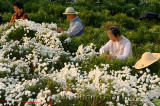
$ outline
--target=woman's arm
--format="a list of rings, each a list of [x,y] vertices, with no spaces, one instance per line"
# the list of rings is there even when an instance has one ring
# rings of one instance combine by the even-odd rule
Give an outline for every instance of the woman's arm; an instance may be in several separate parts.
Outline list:
[[[104,45],[104,46],[100,48],[99,53],[100,51],[100,54],[104,53],[104,51],[109,51],[110,42],[112,42],[110,41],[108,42]]]

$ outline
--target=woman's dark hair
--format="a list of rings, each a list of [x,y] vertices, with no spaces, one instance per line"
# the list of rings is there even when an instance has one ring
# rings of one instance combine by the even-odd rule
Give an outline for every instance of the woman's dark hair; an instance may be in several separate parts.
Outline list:
[[[121,34],[119,28],[115,26],[112,26],[107,30],[112,32],[110,33],[112,33],[114,37],[121,36]]]
[[[17,6],[19,9],[23,9],[24,8],[22,3],[20,2],[14,2],[13,6]]]

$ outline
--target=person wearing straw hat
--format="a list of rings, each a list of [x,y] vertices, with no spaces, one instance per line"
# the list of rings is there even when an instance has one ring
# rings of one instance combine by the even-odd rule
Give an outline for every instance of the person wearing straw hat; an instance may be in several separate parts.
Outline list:
[[[160,57],[160,53],[155,53],[145,52],[142,56],[140,60],[136,62],[135,67],[137,69],[141,69],[149,66],[157,61],[158,61],[158,60]]]
[[[81,36],[83,34],[84,30],[84,25],[82,20],[77,16],[78,12],[77,13],[73,7],[68,7],[64,13],[62,14],[64,14],[68,17],[66,18],[70,20],[70,25],[68,31],[65,31],[61,28],[57,28],[57,31],[61,33],[65,33],[72,37],[75,36]]]
[[[121,59],[121,60],[125,60],[125,58],[133,56],[132,55],[132,51],[131,44],[130,40],[129,40],[125,37],[121,35],[119,28],[115,26],[111,26],[108,30],[108,36],[110,39],[104,46],[100,48],[99,52],[108,59],[110,60],[114,58]],[[106,51],[109,51],[109,55],[106,54]]]

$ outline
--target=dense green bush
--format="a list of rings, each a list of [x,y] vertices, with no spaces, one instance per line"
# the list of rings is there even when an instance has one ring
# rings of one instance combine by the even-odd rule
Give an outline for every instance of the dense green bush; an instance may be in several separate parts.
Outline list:
[[[0,0],[0,12],[13,12],[13,7],[11,3],[10,4],[9,0]]]
[[[137,29],[139,25],[139,22],[134,19],[130,17],[127,17],[127,15],[122,13],[121,13],[119,14],[118,14],[113,17],[116,22],[120,24],[124,27],[130,29]]]
[[[133,4],[127,4],[123,7],[122,12],[125,13],[126,13],[126,15],[137,18],[140,17],[140,12],[138,7]]]
[[[44,10],[40,9],[38,12],[34,13],[30,13],[29,15],[29,19],[38,23],[46,22],[50,22],[48,23],[53,22],[53,16],[52,15],[48,15]]]
[[[91,10],[92,11],[88,11],[83,9],[84,10],[79,11],[79,15],[83,21],[85,25],[86,26],[101,27],[102,23],[107,21],[110,20],[111,20],[109,14],[108,10],[106,10],[102,12],[95,12]],[[102,15],[103,14],[105,15]]]
[[[153,44],[155,43],[148,43],[150,42],[146,43],[138,45],[139,44],[132,46],[133,48],[133,53],[134,57],[140,58],[141,55],[145,52],[154,52],[152,53],[156,52],[154,53],[159,53],[160,49],[160,46],[158,45]]]
[[[103,28],[98,29],[100,28],[85,27],[85,33],[80,37],[76,38],[80,44],[84,44],[84,46],[88,45],[90,43],[94,43],[95,44],[97,48],[96,47],[96,51],[99,51],[100,47],[106,43],[109,39],[107,35],[107,30],[104,31]]]
[[[47,11],[47,13],[53,15],[53,20],[57,22],[57,20],[58,22],[60,18],[62,23],[66,18],[66,15],[62,14],[66,11],[64,10],[67,8],[62,5],[55,5],[49,4],[47,8],[48,8]]]
[[[71,53],[75,53],[77,50],[80,44],[78,40],[77,39],[77,38],[72,37],[71,42],[68,43],[64,41],[69,37],[69,36],[65,34],[64,34],[60,36],[59,37],[60,41],[61,39],[62,45],[63,47],[66,52],[67,52],[67,51]]]
[[[157,32],[158,33],[152,31],[157,29],[152,28],[154,29],[151,29],[151,31],[147,29],[149,28],[145,27],[139,27],[137,30],[133,31],[129,31],[125,33],[125,36],[129,39],[134,43],[136,44],[140,44],[144,43],[151,42],[158,44],[159,44],[158,41],[159,43],[159,38],[160,34]]]
[[[20,2],[24,4],[28,2],[28,0],[18,0]],[[38,2],[40,0],[29,0],[29,2]],[[17,1],[17,0],[10,0],[10,1],[12,4]]]
[[[122,12],[122,7],[116,2],[110,1],[106,1],[104,4],[104,8],[105,8],[110,11],[111,14],[114,15],[119,13]]]
[[[141,58],[141,56],[144,52],[144,50],[141,54],[139,51],[136,55],[140,54],[139,55],[139,57],[137,56],[132,57],[128,58],[125,60],[124,61],[116,59],[110,60],[107,59],[103,56],[98,56],[100,57],[94,56],[92,56],[89,60],[83,61],[84,62],[80,63],[81,68],[82,67],[81,71],[82,70],[89,72],[88,70],[94,69],[95,67],[95,65],[101,67],[101,64],[108,64],[111,66],[107,69],[108,71],[113,70],[121,70],[123,66],[127,66],[131,69],[132,69],[131,75],[140,74],[140,71],[143,70],[141,71],[146,72],[146,68],[141,69],[141,70],[138,70],[134,68],[135,63]],[[160,69],[156,67],[159,67],[160,65],[160,61],[157,61],[157,62],[147,67],[149,68],[147,69],[154,70],[150,72],[152,75],[155,74],[159,76],[160,78]],[[154,52],[156,51],[152,51],[150,52]]]
[[[69,2],[66,1],[68,0],[51,0],[49,1],[53,2],[57,4],[61,4],[64,5]]]
[[[152,101],[152,102],[158,106],[159,104],[160,106],[160,99],[156,99]]]
[[[4,12],[3,16],[2,14],[3,22],[2,23],[10,22],[11,18],[13,14]]]
[[[29,2],[25,4],[24,5],[24,11],[28,13],[34,12],[32,13],[38,12],[38,10],[43,9],[43,6],[40,4],[35,2],[31,3],[33,2]]]
[[[125,4],[132,3],[136,5],[140,5],[138,4],[142,1],[140,0],[123,0],[127,3]]]
[[[129,58],[124,61],[116,59],[110,60],[107,59],[103,56],[98,56],[100,57],[94,56],[92,56],[89,60],[83,61],[81,64],[82,70],[86,71],[89,70],[94,69],[95,65],[100,67],[102,63],[103,64],[108,64],[111,66],[107,69],[108,71],[113,70],[121,70],[123,66],[127,66],[134,70],[136,70],[131,66],[135,66],[134,65],[137,60],[137,59],[133,57]],[[134,72],[133,75],[137,72],[132,71]]]
[[[14,30],[10,33],[9,34],[7,39],[8,41],[13,40],[20,40],[18,41],[22,40],[22,37],[26,37],[25,36],[33,38],[35,35],[35,31],[31,30],[25,31],[23,27],[21,28],[17,28],[19,29]]]
[[[154,25],[150,30],[151,32],[156,33],[160,33],[160,26],[158,25]]]
[[[156,13],[160,13],[159,11],[160,9],[160,4],[158,0],[151,0],[150,2],[149,0],[147,6],[148,4],[147,9],[147,11],[155,12]]]
[[[155,19],[142,19],[144,20],[140,21],[140,26],[144,27],[144,26],[148,28],[148,29],[154,27],[152,26],[159,25],[160,23],[160,21],[159,21]]]

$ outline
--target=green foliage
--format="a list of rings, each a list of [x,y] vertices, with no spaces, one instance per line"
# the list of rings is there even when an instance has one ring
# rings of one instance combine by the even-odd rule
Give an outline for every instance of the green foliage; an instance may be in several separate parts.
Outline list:
[[[151,11],[156,13],[160,13],[159,11],[160,7],[160,5],[159,0],[150,0],[150,2],[149,0],[147,4],[146,2],[147,11]]]
[[[105,22],[109,20],[110,19],[106,19],[109,18],[108,12],[109,13],[107,10],[102,12],[95,12],[91,10],[91,11],[86,10],[82,9],[83,10],[79,11],[79,15],[82,20],[83,20],[85,26],[87,26],[100,27],[104,21]],[[101,15],[104,14],[106,15]]]
[[[49,1],[53,2],[57,4],[61,4],[63,5],[67,4],[67,0],[51,0]]]
[[[137,21],[134,19],[130,17],[127,17],[127,15],[122,13],[121,13],[119,14],[118,14],[113,17],[116,22],[120,24],[124,27],[130,29],[134,29],[138,28],[139,24],[139,21]]]
[[[59,70],[63,68],[64,67],[64,63],[67,63],[71,61],[68,57],[70,56],[63,54],[62,54],[59,59],[56,63],[57,64],[54,64],[55,69]],[[51,69],[53,66],[50,66]]]
[[[10,13],[3,12],[5,13],[2,15],[3,21],[2,23],[5,23],[10,21],[12,16],[12,14]]]
[[[141,27],[136,30],[134,31],[129,31],[125,33],[125,36],[129,39],[134,43],[136,44],[140,44],[150,42],[157,44],[159,44],[159,36],[160,36],[159,32],[154,31],[154,30],[158,30],[153,27],[154,28],[150,30],[149,31],[147,27]]]
[[[127,16],[133,17],[137,18],[140,17],[140,12],[138,8],[138,7],[133,4],[127,4],[123,7],[122,11],[124,14],[125,12]]]
[[[29,13],[33,13],[38,12],[38,10],[42,9],[44,7],[40,4],[35,2],[27,2],[29,3],[24,4],[24,11],[28,13],[29,11]]]
[[[76,42],[78,41],[77,38],[72,37],[71,40],[71,42],[67,43],[66,41],[65,43],[65,38],[66,40],[68,36],[69,37],[68,35],[64,34],[59,37],[60,41],[61,40],[63,48],[64,48],[64,51],[68,52],[67,51],[71,53],[75,53],[77,50],[80,44],[81,43]]]
[[[28,2],[28,0],[18,0],[20,2],[24,4]],[[40,0],[29,0],[29,2],[38,2]],[[10,1],[12,4],[17,1],[17,0],[10,0]]]
[[[95,5],[97,5],[95,4],[99,5],[103,4],[105,0],[78,0],[75,2],[79,2],[77,3],[82,2],[88,4]]]
[[[59,21],[60,18],[63,23],[63,19],[64,21],[66,19],[66,15],[63,14],[66,8],[67,7],[65,7],[62,5],[57,5],[53,4],[55,5],[51,4],[48,4],[48,8],[47,6],[48,10],[47,8],[47,13],[53,15],[53,19],[55,22]]]
[[[25,31],[23,27],[19,28],[16,28],[18,29],[14,30],[10,33],[9,34],[7,39],[8,41],[13,40],[19,40],[19,42],[22,38],[23,37],[28,36],[26,37],[31,37],[31,38],[35,36],[35,31],[31,30]]]
[[[103,56],[97,56],[99,57],[95,56],[92,56],[89,60],[83,61],[81,64],[82,70],[89,72],[87,71],[95,68],[94,67],[95,65],[101,67],[101,64],[108,64],[111,66],[105,71],[116,70],[121,70],[123,66],[127,66],[132,69],[132,67],[135,63],[135,62],[138,60],[133,57],[129,58],[124,61],[117,59],[109,60],[107,59]],[[133,74],[135,74],[134,72]]]
[[[139,17],[139,16],[141,12],[141,10],[139,10],[139,6],[138,6],[140,2],[139,0],[133,0],[135,1],[131,0],[122,0],[124,1],[120,0],[113,0],[115,1],[111,0],[106,0],[103,4],[103,6],[102,7],[106,9],[110,10],[111,14],[114,15],[118,14],[119,13],[124,13],[128,15],[136,18]]]
[[[160,105],[160,99],[154,99],[153,102],[155,104],[158,106]]]
[[[104,4],[104,8],[111,11],[109,12],[113,15],[117,14],[121,12],[122,12],[122,8],[119,3],[118,3],[115,1],[108,0],[110,1],[107,0]],[[124,4],[121,5],[124,6]]]
[[[109,39],[107,35],[107,31],[108,30],[104,31],[106,29],[100,28],[101,29],[97,28],[89,27],[85,27],[85,33],[80,36],[81,37],[75,38],[79,44],[84,44],[84,46],[86,46],[90,43],[91,43],[95,44],[97,48],[96,51],[99,51],[100,47],[106,43]]]
[[[140,0],[133,0],[135,1],[131,0],[124,0],[126,3],[127,4],[131,3],[136,5],[140,5],[138,4],[142,1]]]
[[[154,53],[159,53],[160,49],[160,46],[158,45],[153,44],[155,43],[149,43],[149,42],[145,44],[135,45],[132,46],[133,53],[135,57],[140,58],[141,55],[145,52],[154,52],[152,53],[156,52]]]
[[[13,7],[9,0],[0,0],[0,12],[13,12]]]
[[[57,93],[57,89],[56,88],[60,89],[62,91],[63,90],[62,85],[61,85],[58,83],[52,80],[51,78],[47,77],[45,78],[41,78],[37,84],[35,85],[29,86],[31,85],[24,85],[26,86],[26,90],[28,90],[35,93],[36,94],[32,95],[32,98],[36,98],[38,93],[41,91],[39,90],[44,90],[45,88],[49,88],[47,89],[51,90],[51,94],[56,94]],[[37,77],[36,75],[35,77]]]
[[[97,48],[96,47],[96,51],[99,51],[100,47],[106,43],[109,39],[109,37],[107,35],[107,30],[105,31],[104,32],[102,27],[101,29],[89,27],[85,27],[85,33],[84,33],[79,37],[71,37],[71,42],[68,43],[63,41],[66,39],[68,38],[66,37],[70,37],[68,35],[64,34],[59,37],[60,41],[61,39],[62,45],[65,51],[69,51],[71,53],[75,53],[80,45],[83,44],[85,46],[86,46],[91,43],[95,44]]]
[[[0,72],[0,78],[2,78],[6,77],[8,73],[6,72]]]
[[[53,23],[53,16],[52,15],[48,15],[44,10],[40,9],[41,10],[37,10],[39,11],[35,13],[30,13],[29,15],[29,19],[38,23],[47,22],[51,23],[52,21]]]
[[[32,86],[26,85],[26,89],[30,91],[35,92],[35,94],[34,96],[33,94],[33,96],[35,99],[37,95],[36,94],[37,94],[39,93],[41,89],[45,89],[48,81],[46,80],[48,79],[42,79],[44,80],[41,79],[38,84]]]
[[[19,44],[15,45],[9,48],[13,49],[11,50],[7,50],[9,51],[5,52],[5,57],[7,58],[8,55],[9,57],[9,58],[13,59],[14,58],[18,59],[19,61],[19,59],[24,57],[30,53],[29,50],[30,52],[29,48],[27,52],[27,49],[22,48],[24,49],[21,48],[21,50],[18,45]],[[20,51],[22,52],[19,52]]]
[[[159,25],[160,23],[160,21],[153,19],[144,19],[140,22],[140,26],[143,27],[144,27],[144,26],[148,28],[148,29],[154,27],[152,26]]]

